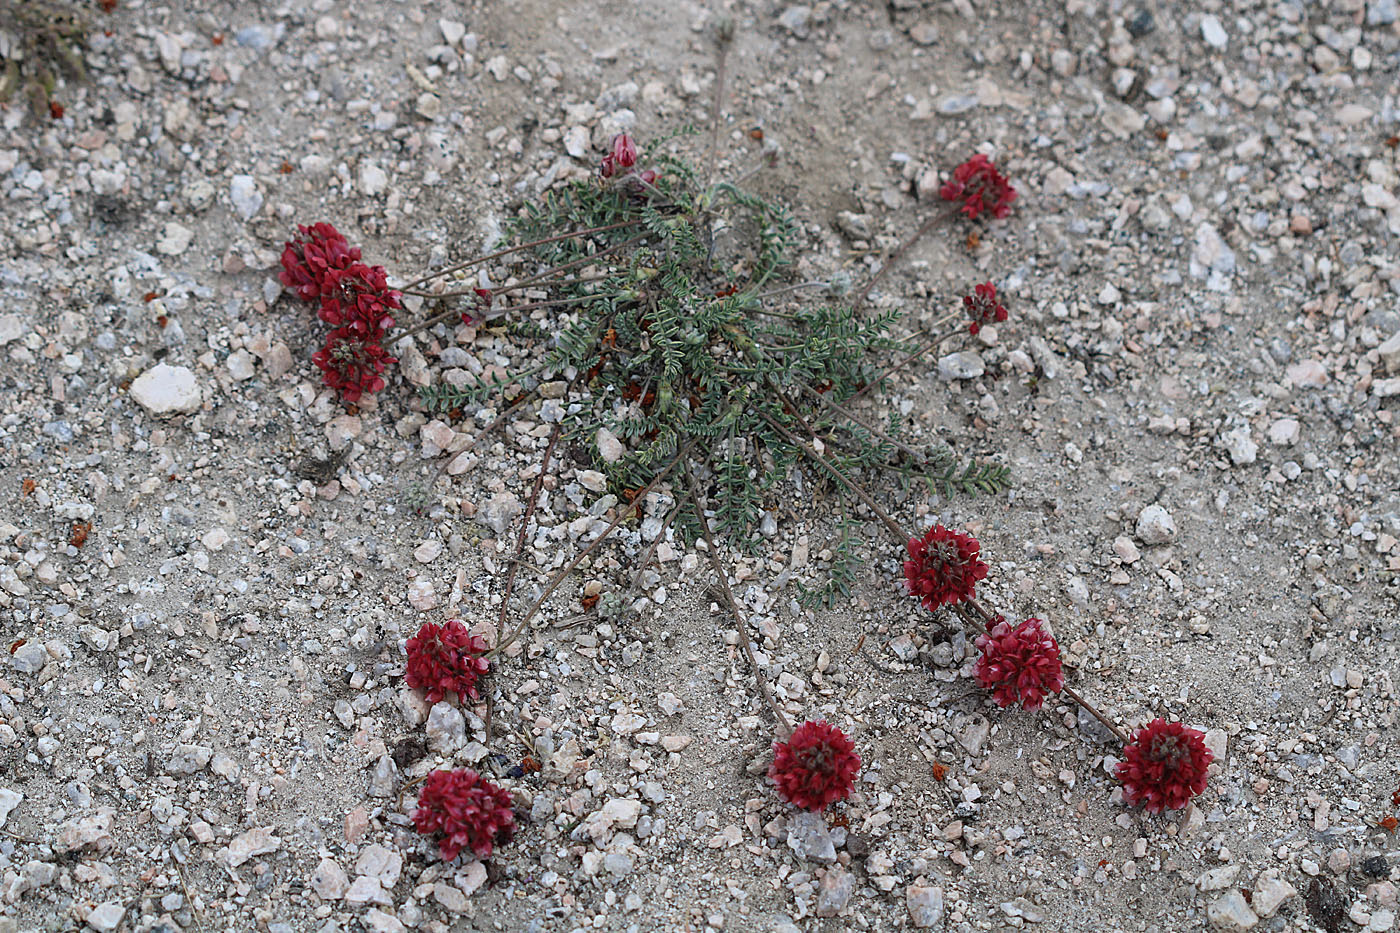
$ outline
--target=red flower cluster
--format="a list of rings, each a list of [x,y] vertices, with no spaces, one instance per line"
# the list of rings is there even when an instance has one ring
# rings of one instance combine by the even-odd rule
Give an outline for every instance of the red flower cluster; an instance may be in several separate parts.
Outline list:
[[[656,170],[648,169],[639,172],[635,171],[638,155],[638,150],[634,141],[628,134],[622,133],[614,137],[610,153],[602,159],[599,169],[599,174],[603,179],[618,178],[633,176],[641,181],[644,187],[653,184],[658,176]]]
[[[986,577],[989,567],[979,559],[980,544],[969,535],[948,529],[937,523],[921,538],[913,538],[906,544],[910,559],[903,564],[909,592],[920,599],[927,610],[935,611],[942,605],[956,603],[974,596],[975,582]]]
[[[319,317],[333,327],[322,349],[313,355],[313,361],[323,372],[324,384],[337,390],[347,402],[356,402],[362,394],[379,392],[385,384],[381,374],[388,365],[398,362],[383,347],[382,340],[394,323],[393,311],[402,307],[397,293],[388,287],[385,268],[360,263],[361,251],[350,244],[330,223],[320,223],[299,228],[300,238],[286,243],[281,258],[281,281],[305,301],[320,301]]]
[[[861,760],[854,750],[854,744],[842,731],[824,721],[808,721],[797,728],[787,742],[774,742],[774,760],[768,773],[785,799],[797,806],[812,811],[818,811],[835,802],[846,798],[852,791]]]
[[[405,679],[409,687],[426,689],[429,702],[437,703],[448,693],[455,693],[459,701],[480,698],[475,685],[479,677],[487,672],[489,665],[483,656],[488,648],[483,638],[471,635],[463,623],[457,620],[449,620],[442,624],[426,622],[406,644],[407,660]]]
[[[481,860],[490,857],[494,846],[509,841],[516,830],[512,798],[508,792],[469,769],[458,769],[450,771],[437,770],[430,773],[421,790],[413,817],[415,828],[422,834],[442,834],[439,846],[442,858],[451,862],[465,847]]]
[[[963,201],[960,212],[971,218],[976,218],[984,211],[990,211],[996,219],[1009,215],[1011,202],[1016,198],[1016,191],[985,155],[979,153],[960,165],[954,170],[952,178],[940,188],[940,197],[946,201]]]
[[[1043,630],[1041,620],[1031,618],[1013,628],[1001,618],[989,631],[976,639],[976,646],[982,653],[973,672],[982,686],[993,691],[993,697],[999,706],[1006,707],[1019,703],[1026,710],[1040,709],[1047,695],[1057,693],[1064,685],[1060,653],[1056,640]]]
[[[1125,801],[1131,805],[1141,802],[1149,812],[1159,813],[1164,809],[1183,809],[1191,798],[1205,790],[1207,768],[1214,756],[1205,746],[1202,732],[1157,718],[1134,734],[1132,740],[1124,749],[1124,760],[1116,765],[1115,775],[1122,784]]]
[[[963,297],[963,303],[971,319],[968,331],[975,336],[984,324],[1007,321],[1008,313],[1005,307],[998,301],[996,287],[992,282],[976,285],[973,295]]]

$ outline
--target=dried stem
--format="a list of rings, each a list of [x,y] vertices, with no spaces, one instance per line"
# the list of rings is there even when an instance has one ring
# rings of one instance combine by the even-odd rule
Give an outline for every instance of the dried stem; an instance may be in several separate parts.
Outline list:
[[[869,432],[874,436],[892,445],[897,449],[922,464],[927,465],[927,458],[921,453],[866,422],[843,406],[827,398],[820,393],[801,382],[797,382],[797,387],[809,397]]]
[[[861,488],[813,448],[794,435],[786,427],[761,410],[756,413],[807,455],[833,475],[837,480],[872,510],[898,540],[902,546],[910,539],[900,525]]]
[[[686,478],[697,519],[708,557],[722,593],[735,620],[741,642],[752,667],[761,693],[773,712],[777,721],[781,740],[786,741],[792,736],[792,726],[785,713],[778,703],[757,660],[747,629],[747,620],[733,595],[727,579],[727,573],[720,560],[692,473],[687,466]]]
[[[1125,745],[1130,743],[1129,737],[1115,724],[1096,708],[1065,684],[1062,688],[1062,692],[1105,726]],[[990,629],[997,618],[984,607],[975,598],[969,598],[963,602],[978,614],[985,628]]]
[[[707,165],[706,180],[707,184],[713,181],[718,148],[722,106],[726,77],[726,67],[729,48],[733,38],[734,22],[726,17],[718,23],[716,35],[717,49],[716,73],[711,113],[711,137]]]
[[[409,283],[400,290],[406,292],[434,279],[517,252],[560,241],[592,235],[637,225],[642,220],[633,220],[561,234],[525,243],[468,260],[453,266],[424,276]]]
[[[524,615],[509,637],[503,638],[490,653],[493,657],[504,652],[524,631],[529,622],[570,573],[598,548],[607,537],[617,528],[630,512],[641,508],[646,496],[662,482],[682,459],[687,456],[697,441],[692,437],[662,471],[638,492],[632,503],[618,509],[616,516],[603,533],[551,580],[543,593]]]
[[[498,428],[513,414],[532,397],[533,391],[522,392],[520,397],[505,410],[498,415],[492,422],[479,432],[461,449],[454,451],[444,451],[445,456],[432,479],[428,484],[429,491],[446,471],[449,465],[458,457],[474,449],[479,442]]]
[[[935,213],[924,222],[913,235],[900,244],[864,286],[856,292],[851,303],[853,308],[859,307],[873,288],[883,277],[905,254],[911,248],[938,224],[954,216],[956,210],[944,210]]]
[[[540,471],[536,478],[522,521],[516,545],[515,554],[510,563],[498,621],[498,632],[504,631],[514,585],[524,550],[530,522],[536,509],[548,467],[558,440],[562,433],[563,425],[562,421],[554,426],[540,464]],[[573,385],[572,380],[564,393],[566,398]]]

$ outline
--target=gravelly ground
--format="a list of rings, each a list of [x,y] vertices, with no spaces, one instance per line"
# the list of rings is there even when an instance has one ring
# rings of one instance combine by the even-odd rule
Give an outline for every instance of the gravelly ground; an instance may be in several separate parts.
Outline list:
[[[590,172],[616,130],[648,138],[709,117],[717,10],[700,3],[152,4],[123,0],[92,34],[92,85],[59,87],[64,117],[39,124],[19,105],[0,109],[0,432],[0,634],[11,651],[0,684],[0,931],[57,930],[836,929],[1394,929],[1400,843],[1381,821],[1400,814],[1396,622],[1400,487],[1394,412],[1400,389],[1399,31],[1394,0],[1220,4],[734,3],[721,165],[741,174],[767,146],[779,159],[753,183],[795,207],[808,239],[799,277],[863,276],[927,211],[937,175],[977,147],[992,152],[1023,194],[1008,222],[931,236],[872,295],[916,330],[943,316],[972,283],[991,277],[1007,295],[1012,319],[973,344],[985,373],[948,380],[932,360],[879,401],[910,414],[918,432],[1015,467],[1010,495],[950,500],[876,486],[902,522],[966,525],[994,564],[984,592],[1002,611],[1050,620],[1072,666],[1069,682],[1127,727],[1161,714],[1206,730],[1218,757],[1208,789],[1186,813],[1158,818],[1122,807],[1104,731],[1063,702],[1036,714],[997,711],[967,678],[967,641],[912,610],[896,585],[899,553],[869,517],[866,571],[851,605],[813,613],[797,608],[793,580],[817,579],[833,534],[828,503],[792,492],[762,557],[733,565],[769,673],[793,716],[825,716],[853,734],[867,763],[856,796],[828,822],[796,820],[762,778],[772,728],[697,554],[663,546],[629,612],[607,622],[581,612],[580,594],[623,587],[647,541],[627,531],[548,605],[542,624],[491,680],[495,715],[429,707],[402,684],[402,642],[422,621],[456,614],[491,635],[519,510],[550,427],[532,408],[442,477],[423,515],[406,494],[496,413],[449,425],[424,418],[412,386],[524,360],[504,334],[462,328],[421,334],[379,399],[348,415],[308,362],[321,328],[274,280],[277,252],[295,224],[329,219],[402,278],[484,246],[503,217],[547,184]],[[530,752],[544,760],[542,774],[500,779],[519,800],[523,831],[490,863],[443,865],[407,822],[412,780],[449,758],[499,773]],[[569,464],[547,484],[525,594],[572,555],[605,510]],[[194,373],[188,412],[158,417],[138,403],[132,381],[160,363]],[[417,734],[431,741],[418,761],[399,743]]]

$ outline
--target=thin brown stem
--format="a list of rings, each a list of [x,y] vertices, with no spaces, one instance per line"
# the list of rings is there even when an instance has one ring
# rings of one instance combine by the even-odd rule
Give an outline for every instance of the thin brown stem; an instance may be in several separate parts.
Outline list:
[[[910,539],[900,525],[861,488],[813,448],[799,439],[780,423],[765,412],[758,410],[759,416],[816,462],[829,472],[844,486],[871,509],[897,539],[902,546]]]
[[[1067,685],[1061,687],[1062,692],[1106,727],[1125,745],[1129,744],[1129,738],[1122,730],[1102,713]],[[984,607],[975,598],[969,598],[961,604],[970,607],[980,618],[985,628],[989,630],[996,621],[996,617]]]
[[[900,244],[864,286],[855,293],[852,302],[852,308],[858,308],[873,288],[884,276],[907,252],[911,248],[938,224],[954,216],[955,211],[946,209],[936,212],[923,223],[913,235]]]
[[[846,408],[799,381],[796,383],[800,390],[816,401],[869,432],[874,436],[890,444],[900,451],[913,458],[921,464],[927,465],[926,457],[920,452],[883,432],[879,429],[866,422]]]
[[[407,291],[434,279],[517,252],[560,241],[592,235],[637,225],[642,220],[632,220],[583,230],[570,232],[521,244],[468,260],[445,269],[431,273],[409,283],[401,291]]]
[[[638,492],[631,503],[618,509],[616,516],[603,533],[551,580],[543,593],[532,605],[512,631],[509,637],[503,638],[489,654],[495,656],[505,651],[524,631],[529,622],[572,571],[601,546],[602,542],[619,526],[629,513],[635,510],[639,512],[646,496],[668,476],[679,462],[690,453],[697,441],[693,438],[685,444],[663,470]]]
[[[711,112],[711,138],[707,164],[706,183],[713,183],[717,156],[724,90],[725,88],[727,56],[733,36],[734,25],[732,20],[724,19],[719,22],[716,35],[717,47],[716,73]]]
[[[562,272],[592,263],[601,258],[631,246],[638,245],[650,237],[652,233],[648,232],[631,238],[587,256],[574,260],[541,273],[534,278],[514,283],[506,287],[506,290],[516,290],[545,282]]]
[[[894,365],[887,368],[868,381],[866,385],[847,399],[848,403],[860,399],[890,376],[937,348],[940,344],[964,331],[958,330],[938,336]]]
[[[505,410],[498,415],[491,423],[477,434],[460,450],[452,451],[444,451],[445,456],[429,484],[427,488],[431,489],[446,471],[449,465],[463,454],[472,451],[479,442],[498,428],[513,414],[533,396],[533,391],[522,393],[520,397]]]
[[[562,433],[563,425],[562,421],[555,425],[552,431],[540,465],[540,471],[536,478],[526,510],[524,514],[516,544],[515,554],[510,564],[500,611],[497,628],[500,633],[504,631],[514,585],[525,546],[530,522],[536,509],[550,460],[558,440]],[[572,380],[564,393],[566,398],[573,384]]]
[[[775,715],[780,733],[780,739],[785,741],[791,737],[792,727],[785,713],[777,701],[758,662],[747,629],[747,620],[733,595],[727,579],[727,572],[721,563],[698,492],[693,475],[687,466],[686,479],[708,557],[722,593],[735,620],[740,639],[763,697]]]
[[[479,318],[473,319],[487,322],[496,320],[509,314],[588,301],[601,298],[622,297],[622,292],[557,299],[504,307],[487,311]],[[395,342],[422,332],[463,313],[457,310],[449,310],[440,313],[404,332],[393,337],[391,342]],[[448,297],[444,295],[431,297]]]

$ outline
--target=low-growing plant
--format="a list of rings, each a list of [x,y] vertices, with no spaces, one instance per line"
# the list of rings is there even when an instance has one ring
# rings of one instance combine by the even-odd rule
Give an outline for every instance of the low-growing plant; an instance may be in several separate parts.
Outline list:
[[[53,97],[59,78],[64,77],[80,81],[86,78],[83,51],[90,25],[87,13],[73,3],[60,3],[47,0],[0,0],[0,103],[6,102],[18,93],[25,97],[37,119],[63,117],[63,107]]]

